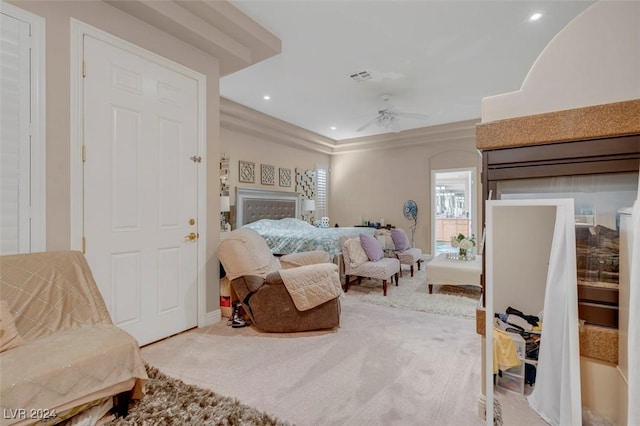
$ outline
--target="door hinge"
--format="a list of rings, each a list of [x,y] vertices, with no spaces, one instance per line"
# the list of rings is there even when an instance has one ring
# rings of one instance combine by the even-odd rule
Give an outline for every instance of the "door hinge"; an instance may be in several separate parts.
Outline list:
[[[86,63],[83,59],[82,66],[82,74],[83,78],[86,77]]]
[[[197,155],[193,156],[189,158],[194,162],[199,163],[201,162],[201,157]]]
[[[82,253],[85,254],[86,252],[86,237],[82,237]]]
[[[82,145],[82,162],[86,162],[86,145]]]

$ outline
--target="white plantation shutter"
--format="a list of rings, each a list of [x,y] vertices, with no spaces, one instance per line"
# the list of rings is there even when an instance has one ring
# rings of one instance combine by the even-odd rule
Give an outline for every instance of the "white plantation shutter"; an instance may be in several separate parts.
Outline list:
[[[45,198],[45,135],[44,27],[45,23],[43,18],[0,0],[0,227],[0,254],[20,253],[46,250]]]
[[[315,206],[316,208],[315,215],[317,219],[328,216],[328,168],[324,166],[316,166],[316,195]]]
[[[2,13],[0,29],[0,62],[1,66],[0,77],[0,254],[7,254],[29,252],[31,239],[30,232],[30,110],[30,24]]]

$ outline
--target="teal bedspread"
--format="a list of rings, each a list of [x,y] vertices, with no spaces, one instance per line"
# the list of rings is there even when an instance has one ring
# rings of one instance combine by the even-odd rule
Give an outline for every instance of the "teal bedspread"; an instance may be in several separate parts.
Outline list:
[[[262,219],[244,226],[255,230],[265,239],[273,254],[281,255],[298,252],[314,250],[324,250],[332,256],[341,251],[339,243],[340,236],[347,235],[353,235],[361,233],[374,234],[374,228],[358,227],[318,228],[302,220],[293,218],[286,218],[281,220]]]

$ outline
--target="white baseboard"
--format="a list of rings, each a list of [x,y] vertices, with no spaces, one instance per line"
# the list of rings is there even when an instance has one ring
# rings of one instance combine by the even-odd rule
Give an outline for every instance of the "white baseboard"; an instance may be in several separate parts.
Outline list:
[[[217,310],[212,311],[205,314],[204,324],[200,325],[202,327],[212,325],[222,320],[221,310],[217,308]]]

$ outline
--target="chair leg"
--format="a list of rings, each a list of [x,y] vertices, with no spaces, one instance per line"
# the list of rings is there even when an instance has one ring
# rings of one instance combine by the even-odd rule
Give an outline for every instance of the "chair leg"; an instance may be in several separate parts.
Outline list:
[[[350,276],[349,275],[345,275],[345,281],[344,292],[346,293],[348,291],[349,287]]]
[[[386,296],[387,294],[387,280],[383,280],[383,295]]]
[[[422,259],[418,259],[417,264],[417,265],[419,272],[421,267],[421,262],[423,262],[423,260]]]
[[[402,263],[400,266],[400,270],[399,273],[401,277],[402,275]]]
[[[399,279],[399,275],[397,272],[395,275],[396,286],[398,286]]]
[[[413,264],[411,265],[410,266],[411,277],[415,276],[414,275],[414,268]]]
[[[362,277],[360,276],[358,276],[358,283],[360,286],[362,279]]]
[[[429,289],[429,294],[432,294],[433,284],[430,284],[428,285]]]

